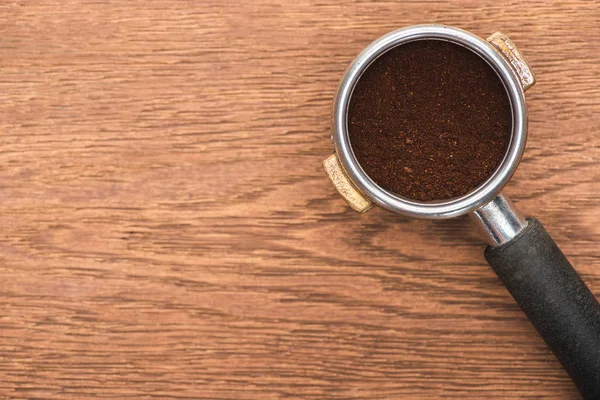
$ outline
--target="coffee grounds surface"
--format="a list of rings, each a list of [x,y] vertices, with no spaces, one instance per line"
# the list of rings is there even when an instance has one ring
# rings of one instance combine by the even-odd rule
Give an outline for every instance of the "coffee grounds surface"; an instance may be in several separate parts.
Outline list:
[[[464,195],[485,181],[502,161],[510,139],[512,117],[509,99],[500,79],[489,65],[474,53],[458,45],[438,40],[420,40],[395,47],[381,56],[363,73],[352,94],[348,114],[348,127],[352,149],[365,172],[382,188],[408,198],[420,201],[428,201],[448,199]]]

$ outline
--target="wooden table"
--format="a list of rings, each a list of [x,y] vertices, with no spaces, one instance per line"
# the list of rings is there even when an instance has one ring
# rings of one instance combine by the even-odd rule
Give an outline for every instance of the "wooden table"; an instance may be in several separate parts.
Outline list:
[[[578,395],[565,373],[482,258],[483,246],[465,218],[436,222],[410,220],[375,208],[362,216],[350,211],[326,179],[320,163],[333,151],[329,138],[331,103],[339,77],[356,54],[375,38],[396,28],[419,23],[447,23],[485,36],[497,30],[510,34],[536,70],[538,83],[528,94],[530,136],[522,166],[506,190],[522,210],[541,219],[593,291],[600,296],[600,205],[600,5],[599,1],[531,2],[464,1],[460,2],[272,1],[119,1],[22,0],[0,4],[0,398],[23,399],[499,399],[503,398],[576,399]]]

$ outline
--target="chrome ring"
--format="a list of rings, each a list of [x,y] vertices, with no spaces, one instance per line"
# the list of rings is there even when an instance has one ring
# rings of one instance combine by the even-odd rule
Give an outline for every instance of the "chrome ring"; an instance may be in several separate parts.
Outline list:
[[[507,61],[486,41],[470,33],[460,29],[442,25],[417,25],[394,31],[378,39],[361,52],[349,67],[340,83],[334,104],[332,138],[337,155],[347,175],[361,192],[376,204],[391,211],[411,217],[437,219],[450,218],[468,213],[491,201],[501,190],[516,171],[526,143],[527,129],[527,117],[525,98],[519,78],[513,71]],[[484,59],[496,72],[504,85],[510,100],[512,112],[512,134],[506,154],[500,165],[486,181],[470,192],[460,197],[442,201],[428,202],[419,202],[397,195],[382,188],[373,181],[363,170],[352,151],[347,126],[347,112],[353,89],[363,73],[373,61],[387,51],[399,45],[409,42],[425,39],[445,40],[462,46],[474,52]]]

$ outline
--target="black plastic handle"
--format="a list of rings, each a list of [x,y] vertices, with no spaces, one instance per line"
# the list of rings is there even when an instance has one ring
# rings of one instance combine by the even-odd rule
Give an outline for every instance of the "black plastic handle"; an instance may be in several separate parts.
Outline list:
[[[585,399],[600,399],[600,305],[596,299],[538,220],[529,218],[527,227],[516,237],[506,244],[494,248],[488,247],[485,252],[486,259],[542,337],[558,358]]]

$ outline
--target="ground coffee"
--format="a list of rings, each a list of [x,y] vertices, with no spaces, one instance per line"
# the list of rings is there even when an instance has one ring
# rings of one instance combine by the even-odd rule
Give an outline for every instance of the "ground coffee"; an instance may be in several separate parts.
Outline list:
[[[380,56],[364,73],[354,89],[349,106],[348,125],[352,149],[363,169],[376,183],[385,189],[415,200],[426,201],[447,199],[464,195],[487,179],[500,163],[506,151],[512,127],[510,102],[499,78],[491,67],[476,54],[458,45],[438,40],[420,40],[399,46]]]

